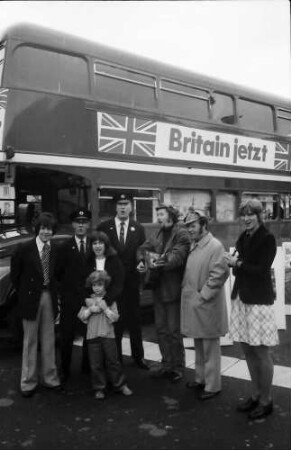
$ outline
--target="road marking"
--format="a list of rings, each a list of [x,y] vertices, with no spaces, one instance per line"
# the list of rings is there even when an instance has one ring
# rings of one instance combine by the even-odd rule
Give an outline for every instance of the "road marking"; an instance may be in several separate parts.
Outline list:
[[[221,358],[221,374],[224,376],[251,381],[250,378],[246,362],[238,358],[223,356]],[[274,368],[273,385],[276,386],[291,389],[291,368],[284,366],[275,365]],[[161,362],[161,356],[158,344],[146,341],[143,341],[144,351],[146,360],[154,362]],[[193,346],[193,339],[188,338],[184,338],[186,367],[195,370],[195,351],[186,347]],[[127,337],[123,337],[122,342],[122,351],[125,356],[131,356],[130,340]],[[80,337],[74,341],[74,345],[81,346],[84,339]]]

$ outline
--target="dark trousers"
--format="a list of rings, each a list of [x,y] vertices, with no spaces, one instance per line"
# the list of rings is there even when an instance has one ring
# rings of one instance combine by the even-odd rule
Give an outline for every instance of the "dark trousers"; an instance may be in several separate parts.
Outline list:
[[[134,288],[125,283],[125,286],[121,300],[118,305],[119,312],[120,316],[119,320],[115,324],[115,332],[118,355],[121,362],[122,362],[122,339],[125,329],[127,329],[129,333],[132,357],[135,361],[139,361],[144,358],[144,352],[142,340],[140,309],[140,299],[138,287]]]
[[[114,338],[99,337],[88,341],[88,349],[91,371],[92,388],[95,390],[104,390],[107,385],[107,376],[114,389],[118,390],[126,382],[124,374],[118,357],[116,343]]]
[[[60,338],[61,360],[61,369],[62,373],[65,377],[69,376],[72,356],[73,347],[73,343],[76,336],[78,329],[83,338],[84,338],[83,342],[82,365],[82,369],[85,373],[89,371],[89,362],[87,344],[85,337],[86,333],[86,328],[84,324],[77,318],[78,311],[68,310],[68,309],[61,312],[60,317]]]
[[[162,366],[167,371],[176,371],[183,372],[185,365],[185,353],[182,336],[180,330],[180,302],[162,302],[155,298],[154,312],[155,310],[155,323],[159,346],[162,357]]]

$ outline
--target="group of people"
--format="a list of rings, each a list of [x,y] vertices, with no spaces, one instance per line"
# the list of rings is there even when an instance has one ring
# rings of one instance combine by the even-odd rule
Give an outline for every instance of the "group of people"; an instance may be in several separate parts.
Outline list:
[[[185,386],[198,391],[200,400],[210,399],[221,392],[221,362],[220,337],[230,331],[231,339],[241,342],[252,381],[252,390],[250,398],[238,404],[237,409],[248,413],[250,418],[255,419],[271,413],[273,409],[271,388],[274,369],[269,347],[279,344],[273,308],[274,296],[271,278],[271,266],[276,253],[275,238],[262,223],[262,204],[256,199],[246,200],[238,210],[246,228],[237,241],[234,254],[227,253],[222,244],[208,229],[208,219],[202,212],[191,209],[181,225],[177,209],[161,203],[156,209],[159,229],[147,238],[143,226],[131,218],[132,200],[125,192],[116,197],[116,216],[99,224],[96,230],[89,235],[91,214],[82,208],[72,214],[74,236],[57,249],[51,239],[55,229],[55,221],[51,213],[41,213],[35,227],[36,238],[18,248],[11,261],[11,280],[18,294],[19,309],[23,319],[24,338],[20,388],[23,396],[29,397],[34,394],[39,381],[48,388],[59,390],[69,378],[74,337],[78,326],[84,325],[83,370],[90,370],[95,399],[104,399],[109,384],[114,391],[127,395],[132,394],[124,372],[122,354],[122,339],[124,330],[128,328],[133,362],[141,369],[147,369],[153,378],[165,378],[176,384],[183,378],[185,366],[184,336],[193,338],[195,347],[195,378]],[[139,300],[141,283],[152,289],[156,332],[161,355],[161,365],[151,368],[144,359]],[[57,371],[55,353],[54,320],[58,310],[58,295],[60,299],[60,333],[61,367]],[[232,304],[229,328],[224,286],[231,268],[235,277],[235,283],[232,292]],[[37,356],[38,338],[41,345],[41,374],[37,370]]]

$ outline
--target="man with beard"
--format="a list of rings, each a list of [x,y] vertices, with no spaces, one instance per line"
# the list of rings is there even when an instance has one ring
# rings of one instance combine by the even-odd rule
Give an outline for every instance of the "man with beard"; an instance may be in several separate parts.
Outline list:
[[[181,380],[183,375],[185,364],[185,359],[183,342],[180,330],[180,308],[181,284],[185,265],[190,245],[190,241],[188,233],[186,229],[178,224],[178,211],[171,206],[162,204],[156,208],[157,214],[157,219],[160,226],[159,231],[151,236],[139,249],[139,258],[138,271],[143,274],[148,268],[150,275],[150,283],[153,291],[155,322],[159,346],[162,357],[161,367],[151,370],[151,375],[156,378],[165,378],[169,379],[173,382],[177,382]],[[156,253],[155,257],[151,252]]]

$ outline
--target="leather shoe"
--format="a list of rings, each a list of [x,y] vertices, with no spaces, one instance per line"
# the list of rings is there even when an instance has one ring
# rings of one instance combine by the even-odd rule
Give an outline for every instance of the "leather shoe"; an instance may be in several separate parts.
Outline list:
[[[199,395],[199,399],[202,400],[207,400],[212,398],[219,394],[222,391],[212,392],[204,391]]]
[[[189,389],[204,389],[205,385],[204,383],[199,383],[195,381],[191,382],[188,381],[186,384],[186,387]]]
[[[254,420],[262,418],[272,413],[273,409],[273,403],[272,401],[266,405],[262,405],[260,402],[257,407],[251,411],[250,411],[248,415],[249,419]]]
[[[246,400],[239,403],[238,404],[236,409],[240,412],[247,412],[251,411],[257,407],[259,403],[259,401],[257,400],[255,400],[251,397]]]
[[[183,374],[181,372],[177,371],[173,371],[172,373],[171,371],[170,377],[170,381],[173,383],[177,383],[182,380],[183,376]]]
[[[136,366],[137,366],[141,369],[145,370],[149,370],[149,366],[148,365],[144,359],[140,359],[142,360],[136,360],[135,362]]]
[[[33,390],[23,391],[21,391],[21,393],[22,397],[27,398],[28,398],[32,397],[35,393],[36,390],[34,388]]]
[[[150,377],[157,379],[171,379],[172,375],[170,371],[167,371],[162,368],[158,368],[158,369],[155,368],[150,370]]]

